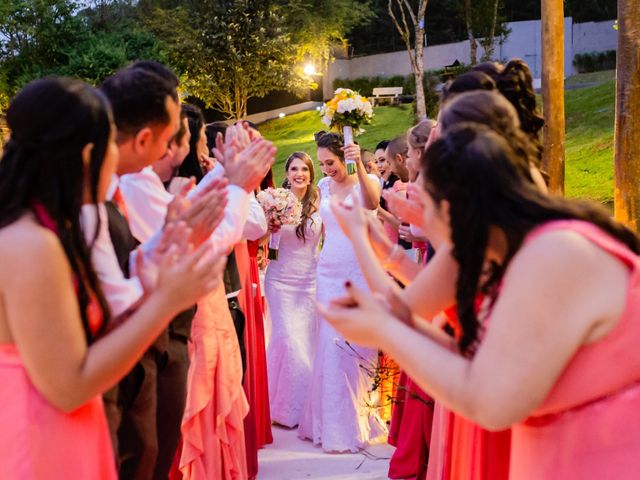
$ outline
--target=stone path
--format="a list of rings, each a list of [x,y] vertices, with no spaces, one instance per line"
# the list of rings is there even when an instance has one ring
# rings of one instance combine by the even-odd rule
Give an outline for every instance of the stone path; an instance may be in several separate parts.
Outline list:
[[[379,480],[387,478],[389,459],[393,452],[393,447],[386,444],[376,444],[368,448],[365,453],[351,454],[330,454],[323,452],[321,448],[314,447],[310,441],[303,441],[297,438],[296,431],[273,426],[274,443],[259,451],[259,471],[257,480],[304,480],[308,479],[327,480]]]

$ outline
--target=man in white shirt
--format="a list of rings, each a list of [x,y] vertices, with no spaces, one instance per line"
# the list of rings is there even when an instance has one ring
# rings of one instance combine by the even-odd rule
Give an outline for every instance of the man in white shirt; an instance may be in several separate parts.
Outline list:
[[[158,456],[154,478],[166,478],[180,437],[180,423],[186,399],[186,388],[188,365],[187,343],[192,316],[184,312],[170,324],[168,344],[159,364],[157,374],[157,414]],[[227,170],[219,168],[209,172],[202,181],[208,182],[225,174],[229,182],[227,189],[229,199],[222,224],[214,231],[209,240],[213,248],[229,250],[242,238],[258,239],[267,232],[267,222],[262,209],[255,198],[253,190],[256,186],[256,178],[243,175],[247,157],[242,155],[230,162]],[[141,242],[148,242],[164,223],[168,208],[175,196],[167,192],[158,173],[166,164],[172,164],[166,157],[139,172],[122,176],[120,184],[134,237]],[[179,155],[179,148],[171,147],[167,155]]]

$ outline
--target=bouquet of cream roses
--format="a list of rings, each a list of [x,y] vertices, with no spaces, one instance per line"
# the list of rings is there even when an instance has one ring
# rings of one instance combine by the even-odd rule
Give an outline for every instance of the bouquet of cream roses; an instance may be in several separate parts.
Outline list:
[[[322,122],[328,127],[335,130],[342,131],[344,138],[345,145],[353,143],[353,136],[364,132],[361,125],[370,123],[373,116],[373,109],[371,104],[367,98],[352,90],[343,88],[338,88],[335,92],[335,96],[324,105],[320,111],[322,118]],[[348,174],[352,174],[356,172],[356,165],[354,160],[349,159],[345,159]]]
[[[292,191],[282,188],[269,188],[258,193],[256,197],[262,208],[268,221],[280,225],[297,225],[301,222],[302,208],[302,204]],[[271,234],[269,242],[269,249],[268,258],[274,260],[278,260],[278,251],[280,240],[280,231]]]

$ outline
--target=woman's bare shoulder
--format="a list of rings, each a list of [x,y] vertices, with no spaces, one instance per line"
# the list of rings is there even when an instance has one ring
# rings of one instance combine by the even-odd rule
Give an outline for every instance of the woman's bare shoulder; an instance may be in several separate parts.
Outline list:
[[[33,268],[41,269],[49,265],[60,265],[59,261],[64,261],[64,252],[57,236],[50,230],[39,225],[31,215],[25,214],[19,219],[7,226],[0,229],[0,256],[4,268],[0,269],[0,278],[9,275],[14,279],[16,271],[27,272]]]

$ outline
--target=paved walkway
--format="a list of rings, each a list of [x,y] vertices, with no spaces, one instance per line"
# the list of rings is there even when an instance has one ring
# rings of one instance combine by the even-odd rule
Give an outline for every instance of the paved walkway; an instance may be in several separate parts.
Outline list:
[[[321,448],[314,447],[310,441],[303,441],[297,438],[296,431],[273,426],[274,443],[259,451],[259,472],[257,480],[305,480],[309,479],[326,480],[381,480],[387,478],[388,464],[394,448],[386,444],[371,445],[364,453],[352,454],[330,454],[323,452]]]

